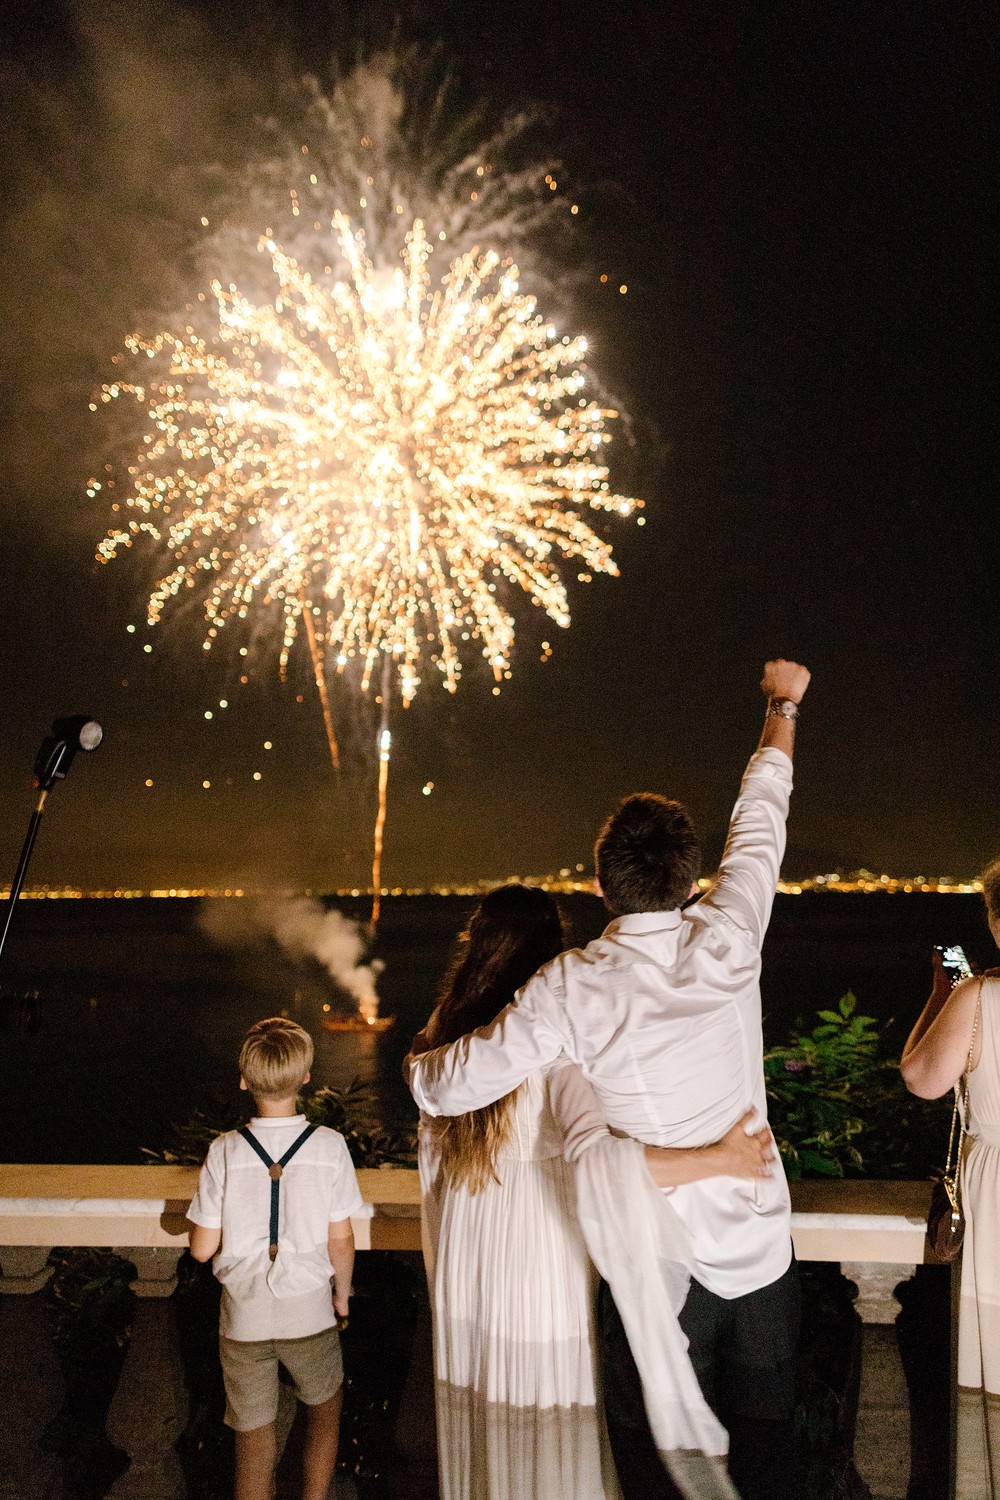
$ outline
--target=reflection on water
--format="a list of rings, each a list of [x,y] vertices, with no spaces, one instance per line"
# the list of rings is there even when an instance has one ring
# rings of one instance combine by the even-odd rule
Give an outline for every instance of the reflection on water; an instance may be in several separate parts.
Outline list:
[[[309,1027],[314,1037],[316,1056],[314,1076],[318,1084],[343,1088],[356,1077],[366,1084],[377,1085],[379,1081],[379,1058],[384,1036],[369,1031],[329,1032],[320,1025]]]

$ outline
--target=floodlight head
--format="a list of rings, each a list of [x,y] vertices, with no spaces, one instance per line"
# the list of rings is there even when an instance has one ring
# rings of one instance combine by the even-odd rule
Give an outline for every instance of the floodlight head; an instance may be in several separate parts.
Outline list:
[[[77,751],[91,752],[99,746],[103,737],[102,727],[88,714],[56,718],[49,734],[43,741],[36,758],[34,770],[34,783],[37,789],[47,793],[58,780],[65,779]]]

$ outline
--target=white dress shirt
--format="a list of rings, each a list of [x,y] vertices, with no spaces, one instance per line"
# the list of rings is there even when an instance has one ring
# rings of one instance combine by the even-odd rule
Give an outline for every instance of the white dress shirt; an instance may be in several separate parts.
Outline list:
[[[587,949],[567,951],[540,970],[490,1026],[422,1055],[412,1063],[410,1083],[417,1104],[430,1115],[455,1115],[478,1109],[516,1088],[531,1072],[563,1055],[579,1064],[596,1091],[610,1127],[644,1142],[667,1147],[699,1146],[717,1140],[752,1106],[759,1126],[766,1120],[759,983],[761,946],[770,915],[782,855],[792,778],[791,760],[771,746],[751,757],[732,818],[724,857],[710,891],[689,909],[617,917]],[[791,1262],[790,1205],[785,1175],[776,1161],[769,1179],[711,1178],[666,1190],[693,1243],[692,1273],[708,1289],[727,1299],[746,1294],[778,1280]]]

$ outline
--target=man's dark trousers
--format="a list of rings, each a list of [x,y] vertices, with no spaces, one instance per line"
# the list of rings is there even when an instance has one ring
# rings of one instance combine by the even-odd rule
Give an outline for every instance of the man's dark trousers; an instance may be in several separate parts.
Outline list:
[[[787,1272],[775,1282],[755,1292],[729,1300],[719,1297],[693,1279],[679,1322],[689,1341],[689,1353],[704,1396],[730,1434],[729,1470],[742,1500],[798,1500],[797,1466],[793,1458],[792,1423],[795,1401],[796,1354],[799,1328],[799,1279],[794,1258]],[[641,1384],[618,1311],[606,1283],[600,1285],[598,1316],[606,1415],[610,1442],[625,1500],[679,1500],[680,1494],[661,1463],[647,1420]]]

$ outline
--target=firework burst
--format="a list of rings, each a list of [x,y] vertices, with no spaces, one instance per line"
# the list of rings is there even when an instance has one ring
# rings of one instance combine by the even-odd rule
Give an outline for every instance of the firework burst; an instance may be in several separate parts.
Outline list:
[[[407,236],[400,268],[376,272],[344,215],[334,224],[350,279],[314,279],[273,243],[265,242],[277,283],[274,301],[258,304],[215,282],[219,329],[211,340],[192,331],[127,340],[129,349],[154,361],[149,381],[106,385],[105,401],[130,393],[145,406],[150,420],[125,504],[134,518],[111,531],[98,550],[105,562],[145,534],[167,551],[172,563],[149,597],[148,620],[155,625],[171,600],[191,589],[203,599],[208,651],[226,630],[269,608],[280,618],[280,659],[285,665],[306,613],[323,658],[341,670],[358,662],[363,689],[385,653],[404,702],[413,698],[427,662],[454,692],[466,652],[479,649],[499,680],[510,667],[515,622],[497,592],[502,579],[522,590],[560,626],[569,625],[568,593],[557,563],[563,558],[583,566],[582,576],[617,572],[609,546],[582,518],[589,509],[629,515],[638,502],[612,492],[601,456],[611,412],[583,396],[585,340],[560,336],[519,289],[516,267],[493,252],[460,256],[435,287],[430,275],[431,246],[419,220]]]

